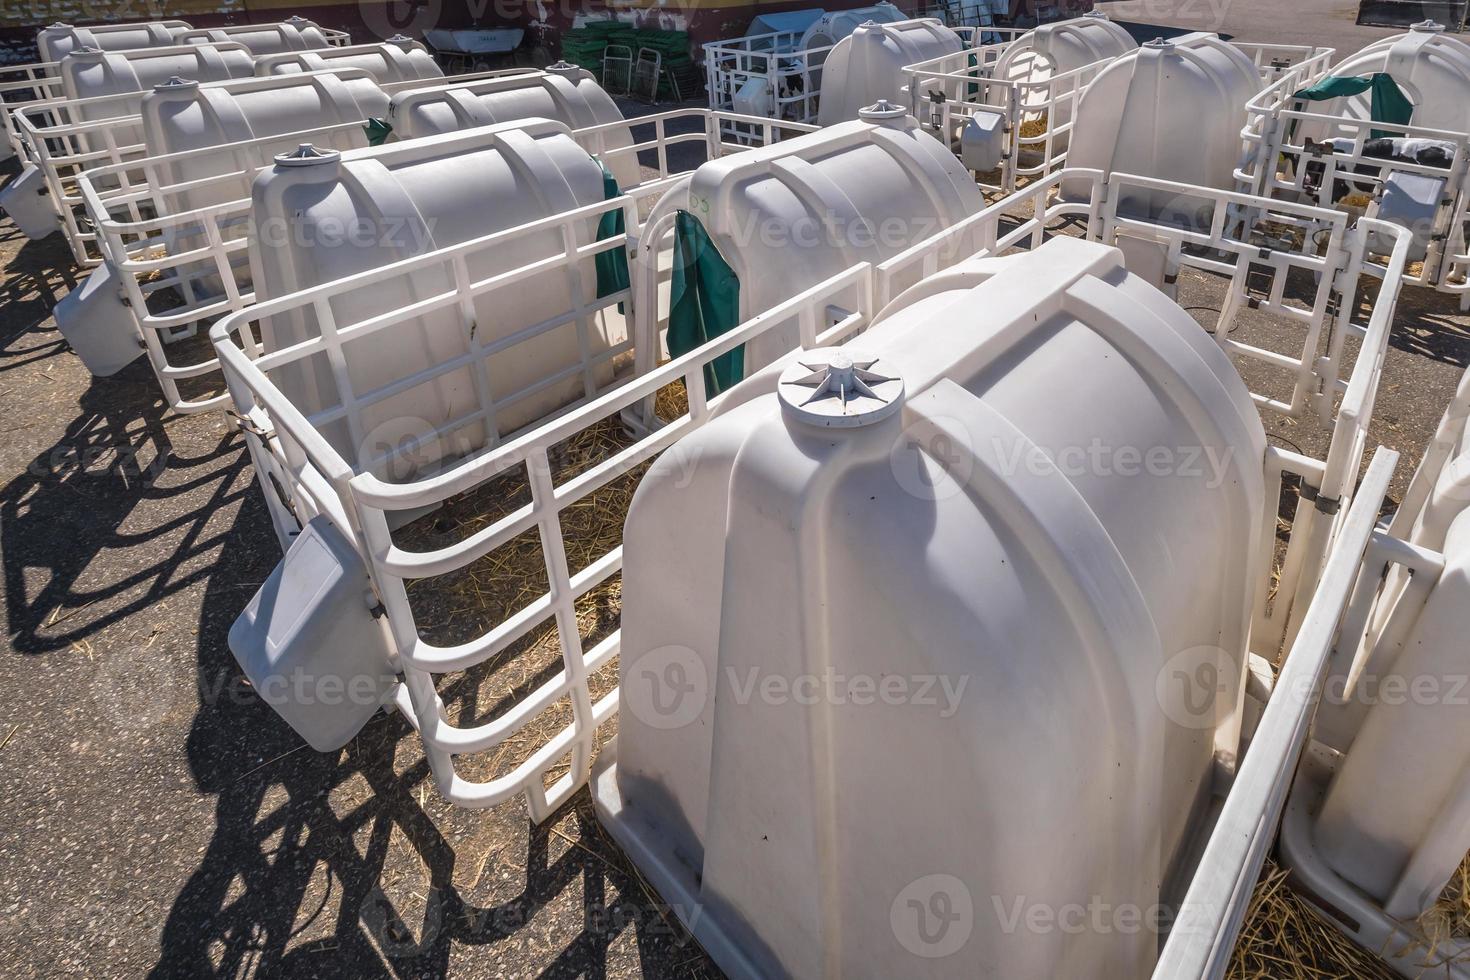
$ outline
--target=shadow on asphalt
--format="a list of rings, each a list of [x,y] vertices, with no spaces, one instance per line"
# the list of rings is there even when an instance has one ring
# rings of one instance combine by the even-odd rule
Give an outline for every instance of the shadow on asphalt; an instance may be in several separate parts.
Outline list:
[[[168,435],[162,402],[154,395],[135,397],[157,386],[138,382],[150,369],[140,360],[113,379],[97,379],[80,396],[74,418],[59,441],[33,458],[25,471],[0,490],[0,544],[5,554],[5,598],[13,646],[20,653],[40,654],[66,648],[212,575],[207,565],[179,575],[179,568],[218,545],[203,530],[211,513],[240,499],[239,478],[247,464],[234,437],[226,437],[201,456],[180,457]],[[156,552],[157,561],[113,575],[105,556],[126,551],[135,556]],[[198,495],[204,506],[169,506],[169,498]],[[181,533],[181,542],[149,549],[158,537]],[[38,590],[27,589],[26,575],[45,580]]]
[[[1460,368],[1470,366],[1470,333],[1463,324],[1454,322],[1456,317],[1463,318],[1459,311],[1458,296],[1434,291],[1420,287],[1405,286],[1401,291],[1390,341],[1391,347]]]
[[[645,978],[720,976],[670,913],[663,911],[598,824],[585,790],[538,828],[502,809],[431,817],[423,801],[439,802],[416,736],[399,716],[378,716],[346,749],[323,755],[306,747],[241,681],[223,639],[252,587],[270,571],[265,562],[234,562],[228,545],[208,586],[199,622],[200,705],[188,736],[188,763],[201,793],[217,796],[214,836],[181,890],[166,921],[153,979],[192,977],[433,978],[463,976],[607,977],[607,948],[631,929]],[[490,905],[467,899],[454,882],[466,863],[484,862],[445,836],[477,821],[513,826],[502,843],[511,845],[510,863],[525,870],[518,892]],[[410,908],[387,894],[395,859],[401,868],[407,850],[424,887]],[[553,904],[565,909],[571,888],[581,893],[570,943],[552,939],[546,915]],[[254,489],[236,525],[269,526]],[[492,946],[484,955],[496,968],[482,974],[464,947]],[[254,758],[266,760],[252,769],[241,764]]]
[[[37,329],[50,317],[56,292],[71,290],[78,282],[68,259],[57,263],[56,258],[66,249],[59,235],[40,241],[27,241],[12,223],[0,223],[0,251],[14,245],[21,245],[5,270],[4,280],[0,284],[0,308],[6,312],[0,320],[0,372],[9,371],[52,356],[66,349],[66,343],[58,331]]]

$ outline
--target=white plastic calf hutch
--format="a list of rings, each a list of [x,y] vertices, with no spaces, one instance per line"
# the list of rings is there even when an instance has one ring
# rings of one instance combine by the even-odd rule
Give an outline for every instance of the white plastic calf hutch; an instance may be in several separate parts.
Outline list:
[[[21,173],[0,192],[0,205],[28,238],[40,238],[62,229],[60,199],[54,174],[47,175],[44,158],[53,153],[67,154],[83,165],[110,162],[125,150],[141,144],[141,131],[127,117],[135,116],[145,91],[173,76],[209,81],[252,76],[254,67],[248,51],[239,45],[192,45],[113,52],[83,49],[66,56],[60,64],[61,93],[54,98],[25,103],[7,115],[18,133],[28,138],[18,144],[25,155]],[[47,141],[51,136],[67,137],[61,144]],[[59,125],[65,133],[48,132]]]
[[[1245,158],[1236,177],[1254,192],[1334,206],[1401,224],[1415,234],[1409,282],[1461,295],[1462,307],[1470,303],[1470,250],[1465,231],[1470,195],[1470,44],[1444,33],[1440,25],[1425,22],[1406,33],[1377,41],[1333,67],[1328,76],[1286,77],[1263,92],[1249,104]]]
[[[1230,93],[1209,92],[1201,119],[1187,116],[1192,103],[1168,86],[1160,90],[1157,109],[1147,104],[1142,92],[1132,96],[1129,81],[1141,55],[1135,47],[1059,74],[1048,67],[1055,56],[1069,62],[1124,46],[1107,20],[1093,17],[1047,25],[1056,29],[1033,40],[986,47],[907,67],[910,105],[926,126],[944,135],[987,190],[1012,191],[1022,183],[1064,166],[1099,167],[1097,146],[1085,151],[1087,162],[1070,154],[1083,132],[1089,144],[1104,143],[1124,120],[1157,111],[1169,122],[1160,128],[1159,143],[1171,147],[1206,126],[1214,158],[1228,161],[1238,157],[1238,139],[1225,131],[1236,119],[1222,110],[1234,98],[1239,59],[1229,57],[1223,84],[1233,86]],[[1171,42],[1178,50],[1208,48],[1215,44],[1245,57],[1260,80],[1251,91],[1289,71],[1320,72],[1332,58],[1332,49],[1305,46],[1219,42],[1213,35],[1186,35]],[[1109,67],[1114,73],[1107,85],[1094,91],[1093,82]],[[1191,76],[1216,72],[1218,65],[1186,71]],[[1065,53],[1043,58],[1037,50],[1053,48]],[[1169,175],[1136,168],[1132,172],[1164,177]],[[1183,172],[1169,179],[1188,178]],[[1134,99],[1127,108],[1122,99]]]
[[[340,154],[312,149],[282,156],[254,182],[251,202],[257,233],[249,252],[257,299],[263,301],[551,215],[578,211],[607,199],[602,168],[560,123],[533,119]],[[596,269],[589,258],[571,270],[533,278],[513,293],[475,311],[467,334],[461,310],[445,309],[342,348],[342,365],[322,356],[281,368],[276,381],[283,394],[308,416],[336,415],[317,426],[330,445],[355,466],[381,473],[371,457],[383,450],[373,430],[412,417],[441,435],[438,444],[418,446],[422,466],[478,449],[609,383],[617,353],[627,348],[627,326],[611,311],[584,312],[595,297]],[[428,295],[445,284],[440,274],[393,277],[340,298],[330,318],[350,324],[401,304],[404,296]],[[332,332],[333,326],[311,314],[282,314],[262,321],[262,349],[276,352]],[[466,269],[477,280],[513,268],[532,254],[555,254],[563,245],[561,234],[549,234],[508,255],[480,254]],[[551,323],[551,327],[485,363],[480,356],[526,326]],[[598,221],[587,219],[568,230],[583,245],[595,241]],[[465,365],[421,384],[405,385],[405,379],[458,362]],[[394,387],[404,389],[371,405],[353,403]],[[290,231],[277,242],[260,232],[273,225]],[[342,233],[361,224],[372,231],[359,239]],[[494,408],[484,402],[494,392]]]
[[[306,51],[289,52],[257,58],[254,73],[261,75],[283,74],[344,68],[358,68],[366,71],[382,84],[429,78],[444,77],[444,72],[434,60],[431,52],[422,44],[402,36],[396,36],[383,43],[355,45]]]
[[[1211,34],[1193,34],[1174,40],[1155,39],[1104,67],[1087,86],[1079,100],[1067,158],[1070,166],[1145,175],[1169,181],[1227,190],[1235,187],[1234,174],[1246,104],[1263,85],[1254,62],[1243,51]],[[1149,192],[1125,206],[1194,223],[1198,216],[1188,212],[1193,204],[1177,205],[1168,193]],[[1071,191],[1064,183],[1062,193]]]
[[[789,355],[739,388],[641,482],[626,522],[617,761],[594,784],[599,814],[638,865],[689,926],[731,977],[816,976],[1144,976],[1154,964],[1156,931],[1008,929],[989,896],[1055,907],[1153,908],[1170,899],[1164,885],[1200,838],[1217,759],[1237,753],[1253,585],[1263,569],[1265,431],[1235,368],[1191,316],[1125,267],[1117,250],[1061,237],[1030,253],[964,262],[896,297],[855,342]],[[1065,469],[1044,463],[1088,445],[1197,448],[1232,462],[1217,482]],[[1207,651],[1223,686],[1208,718],[1157,679],[1169,663]],[[833,699],[770,698],[760,692],[767,679],[839,678]],[[964,934],[934,938],[908,902],[926,911],[940,892],[965,916]],[[877,691],[927,678],[951,700],[890,699]],[[1175,564],[1181,553],[1198,556],[1186,577]],[[684,473],[676,459],[692,455],[700,466]]]
[[[251,287],[245,253],[251,180],[276,155],[309,140],[324,148],[351,149],[368,145],[367,123],[388,114],[390,94],[362,70],[346,69],[252,78],[200,85],[174,78],[145,97],[136,124],[146,138],[140,152],[114,164],[67,175],[77,190],[64,198],[63,218],[87,264],[102,263],[89,279],[57,304],[58,327],[94,374],[110,375],[147,350],[170,404],[184,411],[193,405],[176,388],[180,380],[214,372],[213,357],[197,364],[171,364],[161,343],[194,333],[198,323],[192,312],[236,308]],[[391,87],[404,90],[426,82],[406,82]]]
[[[574,130],[622,122],[622,112],[589,71],[561,61],[543,70],[465,83],[457,82],[405,92],[394,97],[389,114],[394,139],[402,140],[484,126],[515,119],[538,118],[558,120]],[[609,158],[620,187],[632,187],[642,181],[637,159],[628,153]],[[631,133],[614,128],[606,132],[605,149],[592,148],[595,154],[632,145]]]
[[[889,101],[902,106],[909,105],[905,66],[963,51],[968,46],[960,34],[934,19],[915,19],[886,24],[864,23],[834,46],[823,63],[823,94],[818,107],[818,124],[824,126],[857,118],[860,109],[881,101]]]
[[[888,23],[906,19],[906,15],[893,4],[881,3],[873,6],[825,13],[801,31],[762,32],[703,45],[709,103],[711,109],[809,123],[816,123],[821,74],[819,68],[832,46],[864,22]]]
[[[61,61],[61,75],[64,94],[68,100],[77,101],[127,93],[142,93],[172,77],[180,77],[202,82],[249,77],[254,74],[254,62],[248,48],[234,43],[210,43],[131,51],[109,52],[83,48],[70,54]],[[106,115],[121,115],[121,112],[110,112]]]
[[[18,110],[15,117],[29,155],[20,180],[36,180],[31,171],[37,171],[50,194],[37,205],[38,216],[25,229],[42,235],[58,227],[64,232],[77,262],[86,267],[98,262],[94,229],[86,217],[78,185],[80,174],[180,149],[230,142],[271,116],[280,120],[273,131],[267,122],[265,132],[290,132],[278,127],[309,128],[313,112],[335,106],[340,110],[330,117],[334,123],[380,117],[386,113],[388,96],[363,71],[344,70],[334,73],[316,73],[299,89],[282,76],[260,80],[252,75],[223,82],[205,82],[202,86],[209,99],[189,110],[181,110],[180,131],[198,130],[179,146],[166,125],[145,126],[141,114],[145,105],[158,104],[169,92],[194,91],[201,83],[175,76],[153,87],[155,97],[134,93],[73,101],[41,102]],[[107,190],[144,181],[140,173],[113,169],[109,174],[114,180],[96,182],[97,188]],[[270,106],[271,92],[281,93],[280,107]],[[248,109],[226,103],[236,96],[248,105]],[[350,115],[351,106],[360,104],[366,115]]]
[[[980,211],[985,201],[976,186],[946,147],[929,135],[899,106],[881,102],[862,111],[860,120],[839,123],[810,134],[707,162],[668,192],[649,215],[641,249],[647,257],[638,268],[645,290],[639,297],[645,306],[652,302],[652,250],[662,247],[669,229],[675,232],[676,251],[694,256],[685,292],[712,298],[697,315],[687,305],[671,303],[667,318],[639,320],[640,330],[664,329],[670,351],[682,354],[691,340],[691,318],[707,333],[737,325],[862,262],[879,263]],[[773,360],[799,344],[796,331],[788,327],[756,338],[721,371],[726,383]],[[651,370],[660,352],[656,335],[639,335],[640,370]],[[843,297],[842,302],[855,306],[856,297]]]
[[[73,51],[89,48],[106,51],[134,50],[200,43],[200,38],[181,39],[184,34],[193,32],[192,26],[182,20],[77,27],[57,23],[38,33],[37,41],[42,60],[38,63],[0,68],[0,124],[4,127],[5,144],[0,144],[0,161],[21,150],[18,133],[12,125],[11,114],[16,107],[32,101],[65,97],[61,79],[60,59]],[[349,37],[343,32],[320,30],[327,44],[348,44]],[[256,32],[268,31],[276,25],[249,25],[249,30]],[[311,24],[294,17],[285,22],[291,25]]]
[[[234,42],[244,44],[255,57],[293,51],[302,51],[349,44],[349,37],[343,32],[326,30],[310,20],[298,17],[292,17],[283,22],[274,24],[245,24],[188,31],[181,36],[182,43],[213,43]]]
[[[111,51],[171,46],[181,43],[179,36],[193,29],[191,24],[181,20],[156,21],[76,26],[62,23],[55,23],[39,31],[36,40],[40,63],[58,63],[65,55],[83,48]]]

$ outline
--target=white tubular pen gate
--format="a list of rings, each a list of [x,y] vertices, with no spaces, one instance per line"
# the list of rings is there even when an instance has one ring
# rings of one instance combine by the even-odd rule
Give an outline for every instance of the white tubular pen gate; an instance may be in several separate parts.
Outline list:
[[[95,266],[101,261],[95,234],[85,217],[84,202],[77,180],[87,169],[114,168],[147,155],[138,107],[145,93],[132,92],[82,100],[50,99],[17,108],[12,117],[19,133],[23,160],[40,169],[75,262],[83,268]]]
[[[1257,255],[1227,223],[1277,217],[1277,204],[1236,194],[1118,175],[1105,182],[1096,171],[1065,170],[882,263],[856,265],[673,361],[638,372],[603,391],[588,390],[584,401],[411,482],[387,483],[372,469],[465,426],[482,424],[524,391],[483,402],[475,412],[391,447],[372,460],[350,462],[329,444],[317,427],[362,417],[366,408],[562,324],[585,321],[631,299],[634,321],[659,315],[647,282],[661,237],[659,228],[637,226],[637,205],[628,195],[233,312],[210,331],[282,543],[296,528],[320,514],[328,517],[362,554],[388,618],[403,679],[395,703],[422,735],[439,790],[456,804],[484,808],[524,794],[534,820],[542,820],[587,780],[599,732],[617,711],[617,690],[593,701],[587,679],[611,664],[620,647],[616,629],[584,650],[575,604],[621,571],[621,545],[601,543],[576,569],[568,562],[562,515],[665,450],[708,419],[720,396],[709,396],[703,366],[768,331],[796,324],[804,348],[839,344],[863,331],[891,299],[919,280],[972,255],[996,255],[1042,243],[1062,220],[1080,221],[1093,241],[1152,236],[1181,264],[1237,280],[1243,275],[1218,254]],[[635,254],[634,288],[590,301],[574,284],[572,309],[550,321],[526,326],[494,345],[366,393],[348,386],[341,345],[441,309],[459,309],[468,321],[476,299],[555,270],[565,270],[626,242]],[[456,574],[528,533],[538,536],[545,588],[469,641],[444,646],[425,639],[408,589],[416,580]],[[1389,266],[1366,327],[1334,312],[1330,332],[1358,335],[1363,345],[1345,387],[1331,373],[1322,382],[1342,394],[1327,461],[1269,449],[1263,464],[1269,473],[1294,472],[1303,478],[1303,501],[1345,498],[1357,473],[1399,279]],[[560,643],[558,671],[491,721],[469,728],[455,727],[436,691],[434,678],[484,664],[552,620]],[[409,551],[393,537],[392,528],[509,473],[524,474],[530,500],[445,547]],[[448,288],[354,324],[336,321],[332,301],[371,281],[438,269]],[[510,771],[480,782],[461,776],[455,758],[501,747],[564,699],[572,703],[571,718]],[[1214,202],[1210,236],[1118,214],[1116,203],[1129,191],[1162,189]],[[326,355],[344,393],[342,404],[309,417],[282,395],[271,375],[305,359]],[[1286,218],[1336,229],[1320,260],[1323,278],[1348,290],[1338,309],[1351,310],[1363,256],[1337,215],[1298,205],[1281,211]],[[569,476],[556,474],[552,452],[571,438],[609,421],[627,425],[630,441]],[[468,273],[473,254],[558,230],[561,251],[477,282]],[[314,312],[321,335],[286,349],[265,354],[257,338],[260,322],[289,311]],[[589,244],[577,242],[575,229],[616,208],[624,212],[628,234]],[[689,407],[675,419],[654,419],[645,409],[659,392],[682,381]],[[1303,532],[1298,551],[1314,546],[1324,551],[1341,516]],[[1297,576],[1316,585],[1323,555],[1318,551],[1296,561]],[[1092,188],[1086,200],[1052,200],[1052,191],[1063,182]],[[627,336],[657,336],[646,324],[634,323]],[[548,787],[546,777],[569,757],[570,767]],[[1269,554],[1275,521],[1267,519],[1264,546]],[[1317,370],[1337,370],[1337,361],[1311,360]],[[1401,264],[1406,244],[1400,238],[1393,259]],[[1325,310],[1303,329],[1321,329]],[[1214,332],[1222,340],[1230,327],[1224,319]],[[589,363],[569,368],[591,378]],[[1310,244],[1296,262],[1314,258]],[[627,353],[626,342],[606,355]]]
[[[1104,60],[1040,80],[1013,80],[995,76],[997,64],[1007,45],[1002,43],[954,53],[906,67],[911,113],[949,145],[955,147],[966,122],[978,111],[1000,112],[1005,116],[1003,149],[998,181],[980,179],[984,190],[1009,194],[1017,189],[1019,179],[1042,176],[1063,165],[1067,137],[1076,119],[1076,103],[1085,87],[1110,61]],[[1023,135],[1023,124],[1042,121],[1045,127],[1039,135]]]
[[[199,326],[226,313],[249,307],[256,299],[245,274],[251,204],[248,195],[249,179],[272,163],[272,152],[297,136],[323,147],[347,149],[364,144],[361,124],[352,123],[138,160],[84,172],[77,183],[104,262],[119,274],[124,295],[168,404],[177,412],[190,413],[226,407],[229,396],[216,384],[208,394],[189,396],[180,391],[180,381],[217,376],[218,359],[191,348],[189,355],[174,354],[169,342],[196,335]],[[575,138],[590,151],[606,158],[650,153],[659,177],[632,192],[639,202],[662,191],[664,179],[672,176],[669,149],[685,143],[703,143],[708,157],[748,147],[721,142],[719,131],[727,122],[737,121],[766,141],[815,128],[695,109],[674,111],[572,131]],[[166,175],[188,159],[229,152],[239,169],[215,177],[170,184]],[[220,197],[218,188],[240,188],[222,203],[194,210],[182,210],[177,203],[191,192]],[[634,144],[608,151],[602,136],[619,128],[635,131]],[[641,127],[652,127],[652,137],[637,141],[636,134]]]
[[[0,123],[8,148],[0,153],[0,160],[11,154],[24,156],[20,135],[13,118],[13,113],[32,102],[64,99],[64,91],[59,62],[43,62],[0,68]]]
[[[1078,103],[1085,88],[1113,60],[1103,60],[1053,76],[1036,80],[997,78],[996,67],[1007,45],[987,45],[907,66],[911,112],[929,129],[955,147],[966,122],[978,112],[998,112],[1004,116],[1002,159],[997,179],[979,181],[986,191],[1012,193],[1023,180],[1037,178],[1065,166],[1070,133],[1076,124]],[[1284,74],[1318,77],[1325,72],[1333,56],[1333,49],[1308,46],[1231,42],[1252,59],[1263,79],[1271,81]],[[1041,131],[1025,136],[1021,128],[1028,123],[1041,123]]]
[[[1470,134],[1330,115],[1305,108],[1292,94],[1316,81],[1324,72],[1289,72],[1247,104],[1247,123],[1242,132],[1242,157],[1235,176],[1241,188],[1255,195],[1306,202],[1361,213],[1365,208],[1342,202],[1345,197],[1360,195],[1376,205],[1391,174],[1404,174],[1444,181],[1444,188],[1429,229],[1420,229],[1425,245],[1422,263],[1414,263],[1403,272],[1406,284],[1427,286],[1460,296],[1462,307],[1470,309],[1470,250],[1465,229],[1470,217]],[[1447,145],[1451,160],[1445,168],[1367,153],[1367,143],[1377,135],[1397,139],[1428,140]],[[1333,143],[1308,140],[1312,132],[1331,134]]]

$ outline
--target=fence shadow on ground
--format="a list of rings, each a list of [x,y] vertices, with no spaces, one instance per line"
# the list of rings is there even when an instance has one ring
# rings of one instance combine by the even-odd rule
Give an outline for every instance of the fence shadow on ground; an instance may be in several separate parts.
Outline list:
[[[178,894],[164,928],[153,979],[184,977],[434,978],[452,976],[606,977],[611,945],[631,942],[644,978],[720,977],[717,970],[599,827],[585,790],[541,826],[531,827],[518,801],[487,811],[458,810],[438,796],[417,738],[399,716],[378,715],[344,750],[324,755],[307,747],[241,679],[225,642],[229,626],[279,553],[249,546],[237,561],[231,540],[209,581],[199,623],[197,712],[188,738],[188,760],[200,792],[216,796],[214,835]],[[263,504],[254,490],[234,529],[244,544],[246,526],[269,527]]]

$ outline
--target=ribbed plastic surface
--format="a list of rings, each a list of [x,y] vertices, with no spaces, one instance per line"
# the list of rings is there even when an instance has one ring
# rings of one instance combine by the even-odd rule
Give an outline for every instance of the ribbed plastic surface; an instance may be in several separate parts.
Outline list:
[[[1115,249],[1058,237],[1032,253],[962,264],[901,296],[872,328],[839,351],[797,352],[733,390],[715,418],[657,461],[639,486],[626,524],[617,764],[594,784],[600,815],[661,894],[732,977],[1145,977],[1160,941],[1155,927],[1028,929],[1028,909],[1137,910],[1141,923],[1162,900],[1165,877],[1202,825],[1197,808],[1210,789],[1217,736],[1233,752],[1263,499],[1264,429],[1230,360],[1184,311],[1124,268]],[[875,375],[852,407],[874,421],[837,429],[819,412],[815,421],[792,408],[796,365],[829,374],[840,352]],[[1218,464],[1185,468],[1184,451]],[[1217,687],[1193,688],[1205,669]]]

